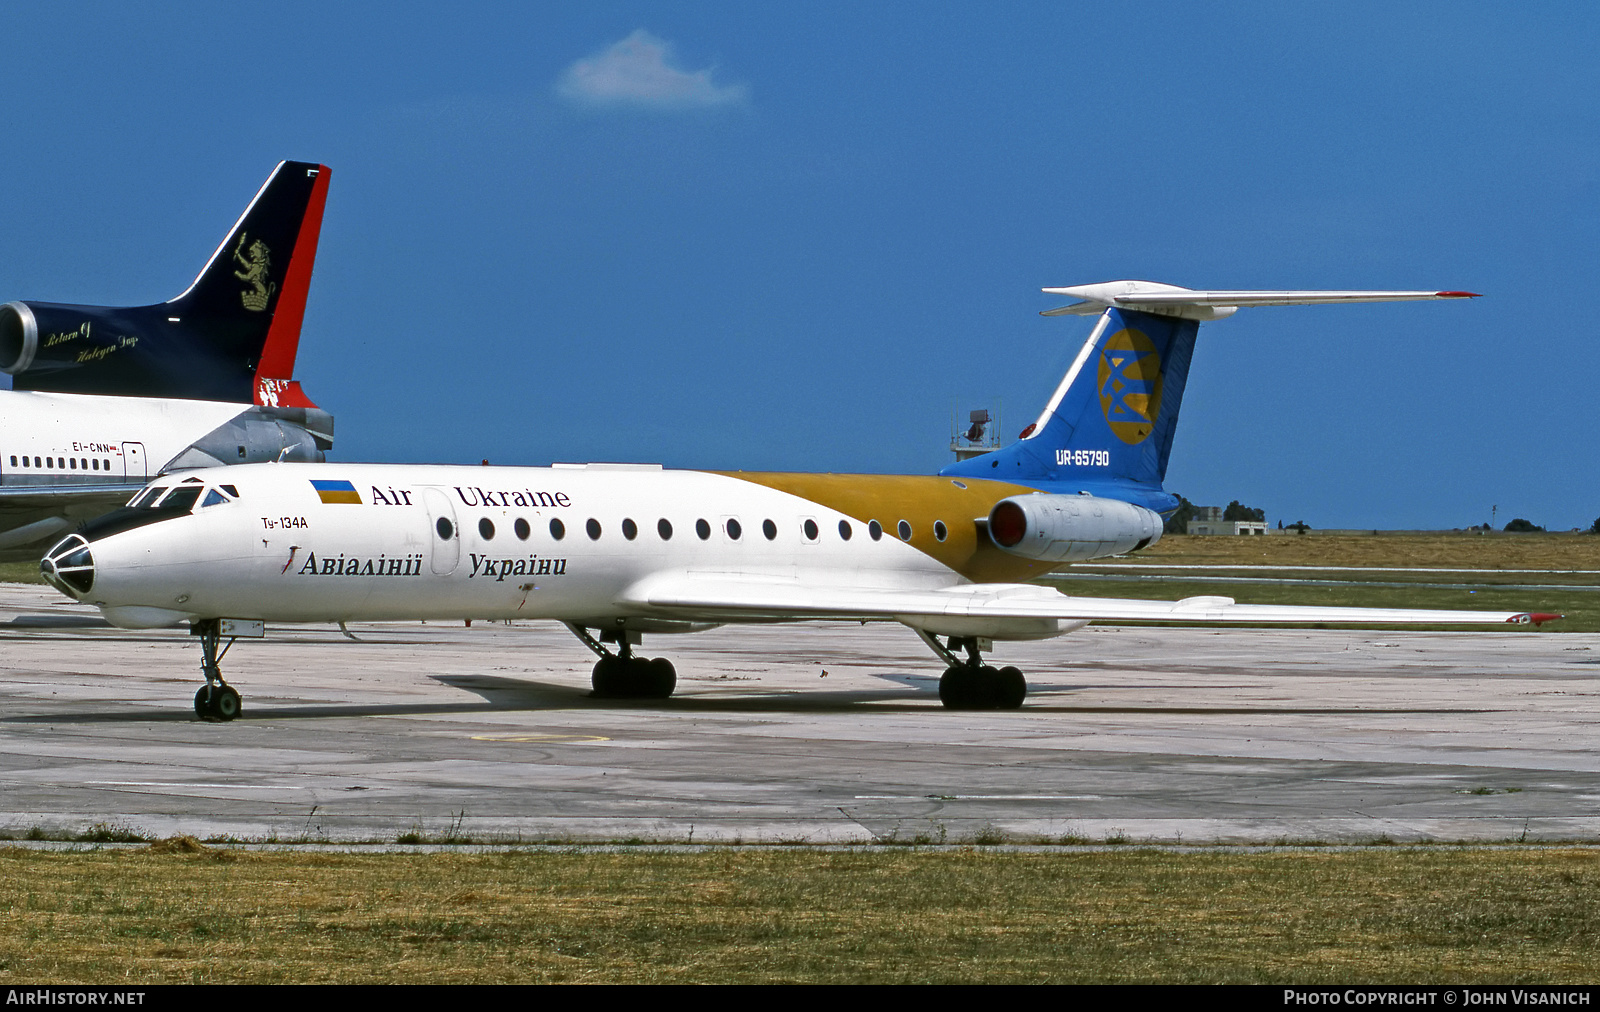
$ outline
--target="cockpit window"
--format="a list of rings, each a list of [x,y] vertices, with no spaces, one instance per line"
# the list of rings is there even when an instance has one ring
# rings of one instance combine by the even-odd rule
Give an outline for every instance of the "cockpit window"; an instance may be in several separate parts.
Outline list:
[[[128,504],[128,508],[137,508],[141,506],[153,506],[160,495],[167,491],[170,486],[156,486],[142,491]]]
[[[238,498],[239,494],[236,487],[230,483],[217,486],[231,498]]]
[[[187,511],[193,508],[203,489],[199,486],[191,486],[178,487],[169,493],[160,503],[160,507],[166,511]]]
[[[228,502],[229,500],[215,489],[207,490],[204,498],[201,502],[201,509]]]

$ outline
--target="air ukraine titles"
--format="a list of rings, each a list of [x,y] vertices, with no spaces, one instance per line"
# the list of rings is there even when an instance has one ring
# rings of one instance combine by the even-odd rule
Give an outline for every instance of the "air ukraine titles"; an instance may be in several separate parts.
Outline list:
[[[473,486],[465,488],[454,486],[462,503],[467,506],[488,506],[532,508],[571,507],[571,499],[566,493],[533,492],[525,489],[519,491],[487,490]],[[387,495],[375,485],[371,489],[372,505],[413,505],[410,490],[389,488]]]
[[[530,490],[487,490],[474,486],[465,487],[455,486],[455,490],[462,503],[467,506],[495,506],[507,508],[569,508],[573,503],[565,492],[534,492]],[[311,481],[324,504],[342,503],[361,504],[361,500],[352,483],[344,480],[324,480]],[[371,486],[371,505],[414,506],[409,488],[397,490],[391,486],[386,492],[376,486]]]

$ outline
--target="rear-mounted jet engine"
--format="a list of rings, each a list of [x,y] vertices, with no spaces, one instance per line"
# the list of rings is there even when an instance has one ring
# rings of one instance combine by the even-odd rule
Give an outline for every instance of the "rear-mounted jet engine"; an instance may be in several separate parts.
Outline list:
[[[1031,494],[1003,499],[992,508],[987,525],[990,537],[1000,549],[1015,555],[1048,562],[1071,562],[1141,550],[1158,541],[1164,524],[1160,516],[1152,510],[1126,502],[1087,495]]]

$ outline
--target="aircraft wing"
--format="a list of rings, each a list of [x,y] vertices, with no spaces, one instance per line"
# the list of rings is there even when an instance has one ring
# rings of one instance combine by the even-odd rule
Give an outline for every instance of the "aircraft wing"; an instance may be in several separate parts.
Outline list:
[[[1167,601],[1067,596],[1049,587],[1025,584],[973,584],[937,589],[864,588],[822,585],[791,578],[685,572],[652,576],[630,587],[618,603],[646,607],[665,616],[727,621],[816,619],[905,621],[912,626],[927,618],[1003,619],[1055,619],[1073,621],[1169,621],[1236,624],[1348,623],[1353,624],[1536,624],[1562,617],[1551,613],[1237,604],[1231,598],[1206,596]]]
[[[126,483],[80,484],[66,485],[0,486],[0,562],[36,561],[46,545],[82,520],[108,512],[124,504],[145,485],[143,480]]]

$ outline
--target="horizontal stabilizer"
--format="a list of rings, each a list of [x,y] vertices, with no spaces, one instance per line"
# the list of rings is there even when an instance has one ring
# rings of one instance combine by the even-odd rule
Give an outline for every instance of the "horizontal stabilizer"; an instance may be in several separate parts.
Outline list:
[[[1199,320],[1216,319],[1230,315],[1239,308],[1255,306],[1283,306],[1352,303],[1412,301],[1477,297],[1477,293],[1461,291],[1389,291],[1373,290],[1297,291],[1204,291],[1145,281],[1126,280],[1089,285],[1041,289],[1046,293],[1083,300],[1070,305],[1041,312],[1045,316],[1072,315],[1094,315],[1112,307]]]

